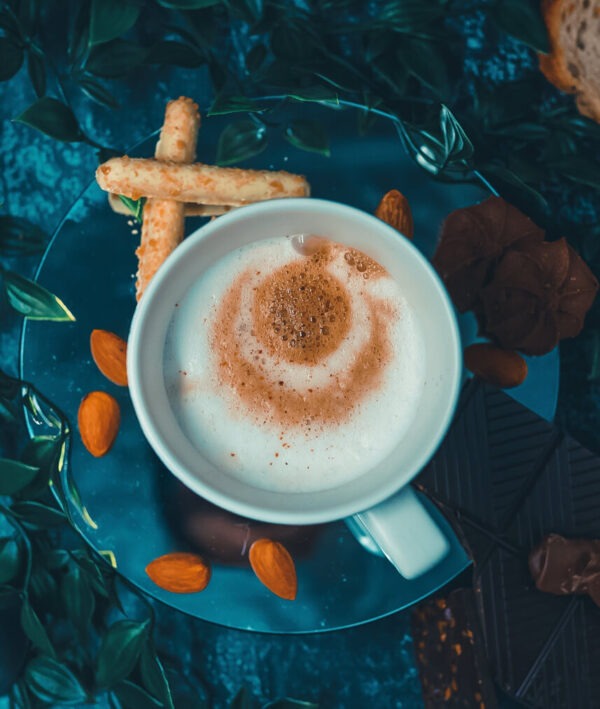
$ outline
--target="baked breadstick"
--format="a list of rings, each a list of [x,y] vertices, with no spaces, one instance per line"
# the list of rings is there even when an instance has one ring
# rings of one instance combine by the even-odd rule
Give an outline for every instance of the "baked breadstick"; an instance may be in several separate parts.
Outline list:
[[[235,207],[221,205],[206,205],[190,203],[184,203],[184,212],[186,217],[200,217],[219,216],[229,211]],[[115,194],[109,193],[108,198],[109,205],[114,212],[122,215],[131,216],[132,213],[124,202]]]
[[[156,160],[123,157],[111,159],[99,166],[96,172],[96,179],[101,189],[136,199],[142,196],[203,204],[237,206],[275,198],[310,196],[310,186],[304,177],[281,171],[260,171],[236,168],[227,168],[196,163],[187,165],[161,162]]]
[[[183,239],[185,227],[185,204],[171,200],[163,199],[161,194],[158,199],[147,199],[143,209],[143,217],[141,241],[136,253],[138,260],[138,268],[136,286],[136,297],[138,302],[146,287],[162,263]],[[167,160],[173,163],[190,163],[195,161],[197,137],[200,121],[198,106],[189,98],[182,97],[170,102],[166,106],[164,122],[155,151],[156,160]]]

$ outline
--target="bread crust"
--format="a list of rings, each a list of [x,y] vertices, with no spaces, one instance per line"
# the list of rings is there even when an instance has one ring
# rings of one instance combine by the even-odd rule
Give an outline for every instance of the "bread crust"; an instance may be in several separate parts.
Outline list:
[[[541,5],[542,12],[548,31],[550,46],[550,54],[539,54],[539,67],[546,78],[559,89],[570,94],[576,94],[576,104],[580,113],[600,123],[600,92],[596,95],[590,95],[589,86],[585,86],[573,72],[578,70],[569,65],[565,49],[561,43],[561,31],[564,21],[563,14],[571,15],[577,3],[573,0],[542,0]]]

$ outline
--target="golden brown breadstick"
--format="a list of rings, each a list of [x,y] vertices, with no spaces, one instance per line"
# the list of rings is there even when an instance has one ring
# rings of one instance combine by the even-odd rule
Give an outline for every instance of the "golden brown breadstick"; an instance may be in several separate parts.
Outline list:
[[[254,202],[277,198],[310,196],[310,186],[304,177],[281,171],[259,171],[236,168],[226,168],[202,164],[181,165],[153,160],[123,157],[113,158],[99,166],[96,172],[96,178],[99,185],[104,190],[137,199],[142,196],[205,204],[239,206]]]
[[[206,205],[190,203],[184,203],[184,212],[186,217],[200,217],[219,216],[228,212],[236,208],[223,205]],[[114,212],[122,215],[131,216],[132,212],[130,210],[116,194],[108,193],[108,199],[109,205]]]
[[[162,199],[162,195],[157,195],[158,199],[148,199],[144,205],[141,242],[136,252],[138,259],[138,268],[136,286],[136,297],[138,302],[146,287],[162,263],[183,239],[185,226],[185,206],[180,202]],[[184,97],[169,102],[166,107],[164,122],[155,151],[156,160],[167,160],[173,163],[187,163],[195,161],[197,137],[200,121],[198,107],[191,99]]]
[[[200,117],[197,104],[191,99],[186,97],[180,97],[179,99],[171,101],[167,104],[164,122],[155,151],[155,159],[163,161],[169,161],[179,163],[192,163],[196,158],[197,137],[200,124]]]

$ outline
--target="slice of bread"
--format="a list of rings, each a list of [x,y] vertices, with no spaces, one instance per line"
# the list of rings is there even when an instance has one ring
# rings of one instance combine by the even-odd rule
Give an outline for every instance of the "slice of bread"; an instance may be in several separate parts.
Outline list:
[[[550,38],[551,52],[547,55],[540,55],[540,68],[548,80],[562,90],[576,95],[577,107],[582,114],[600,122],[600,0],[542,0],[542,10]]]

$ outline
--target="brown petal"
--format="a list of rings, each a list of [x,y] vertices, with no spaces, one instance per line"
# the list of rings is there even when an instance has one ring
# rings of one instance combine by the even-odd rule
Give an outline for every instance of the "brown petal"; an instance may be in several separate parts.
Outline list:
[[[484,290],[482,297],[483,311],[483,325],[479,333],[489,337],[506,349],[518,349],[522,341],[537,322],[539,316],[538,309],[538,299],[532,294],[515,289],[504,289],[493,284]]]
[[[562,287],[566,280],[569,272],[570,258],[568,246],[566,240],[563,238],[553,242],[531,243],[519,245],[519,252],[527,255],[538,267],[544,286],[544,287],[558,290]]]
[[[518,349],[526,354],[533,355],[542,355],[548,353],[557,346],[559,340],[559,336],[555,313],[547,311],[540,311],[535,325],[525,337],[521,339]]]
[[[527,217],[514,207],[498,197],[491,197],[478,205],[458,210],[449,215],[442,226],[439,244],[432,261],[444,281],[457,308],[462,311],[472,308],[476,305],[478,292],[487,282],[491,274],[491,269],[511,245],[521,244],[543,240],[544,233]]]

